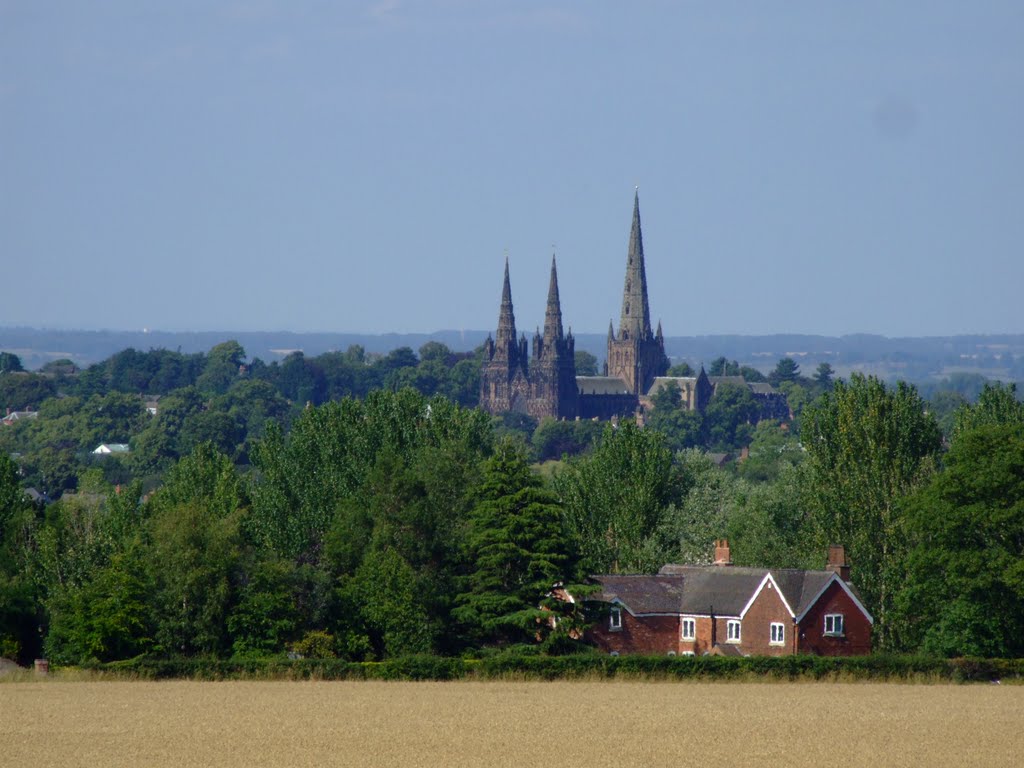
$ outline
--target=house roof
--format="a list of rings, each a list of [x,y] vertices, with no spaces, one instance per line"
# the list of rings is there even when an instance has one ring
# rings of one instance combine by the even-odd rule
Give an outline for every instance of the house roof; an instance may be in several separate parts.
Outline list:
[[[601,593],[595,599],[611,602],[619,602],[633,614],[679,613],[683,594],[684,581],[679,575],[610,575],[593,577],[602,585]]]
[[[122,453],[129,452],[130,448],[129,444],[117,443],[105,443],[98,446],[92,453]]]
[[[586,395],[627,395],[632,394],[622,378],[604,376],[576,376],[576,383],[579,394]]]
[[[619,602],[633,614],[654,614],[663,613],[708,615],[712,612],[719,616],[742,616],[769,575],[796,618],[800,618],[810,608],[834,577],[860,605],[859,595],[830,571],[752,568],[728,566],[697,566],[668,564],[655,576],[598,575],[592,578],[601,585],[601,591],[594,599],[610,602]]]

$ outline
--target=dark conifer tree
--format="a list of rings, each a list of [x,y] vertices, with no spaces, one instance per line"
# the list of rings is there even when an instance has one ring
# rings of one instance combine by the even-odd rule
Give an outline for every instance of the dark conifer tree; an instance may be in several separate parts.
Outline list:
[[[466,545],[470,571],[465,579],[463,592],[457,596],[456,617],[466,626],[474,640],[486,644],[502,644],[533,641],[548,634],[552,615],[545,604],[554,585],[565,578],[571,564],[566,537],[562,533],[560,508],[552,495],[542,488],[540,480],[529,467],[520,449],[510,441],[503,441],[487,463],[478,502],[472,511]]]

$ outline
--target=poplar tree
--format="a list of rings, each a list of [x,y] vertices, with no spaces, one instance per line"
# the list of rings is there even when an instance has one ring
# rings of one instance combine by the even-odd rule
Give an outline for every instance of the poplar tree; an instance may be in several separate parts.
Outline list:
[[[853,579],[876,620],[876,639],[883,648],[892,648],[896,640],[896,628],[889,622],[894,596],[903,578],[908,547],[900,501],[926,481],[941,444],[941,431],[914,387],[901,382],[892,389],[876,378],[854,374],[849,382],[837,381],[832,390],[804,411],[800,440],[806,452],[804,487],[811,523],[823,558],[828,543],[844,544],[850,557]]]

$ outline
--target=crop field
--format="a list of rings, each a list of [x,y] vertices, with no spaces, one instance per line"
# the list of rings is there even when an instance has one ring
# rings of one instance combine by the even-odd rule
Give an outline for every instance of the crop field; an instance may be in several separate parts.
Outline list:
[[[1018,766],[1024,764],[1024,686],[807,683],[521,682],[73,682],[43,681],[0,684],[0,766],[528,766],[786,766]]]

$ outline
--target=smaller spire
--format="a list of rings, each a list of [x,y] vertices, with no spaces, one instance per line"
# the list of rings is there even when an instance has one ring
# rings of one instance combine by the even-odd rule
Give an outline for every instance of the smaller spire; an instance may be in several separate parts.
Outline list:
[[[610,318],[609,323],[608,336],[609,340],[614,339],[614,329],[612,320]]]
[[[557,274],[557,267],[554,253],[552,258],[544,328],[544,339],[549,344],[555,344],[563,339],[562,319]]]

